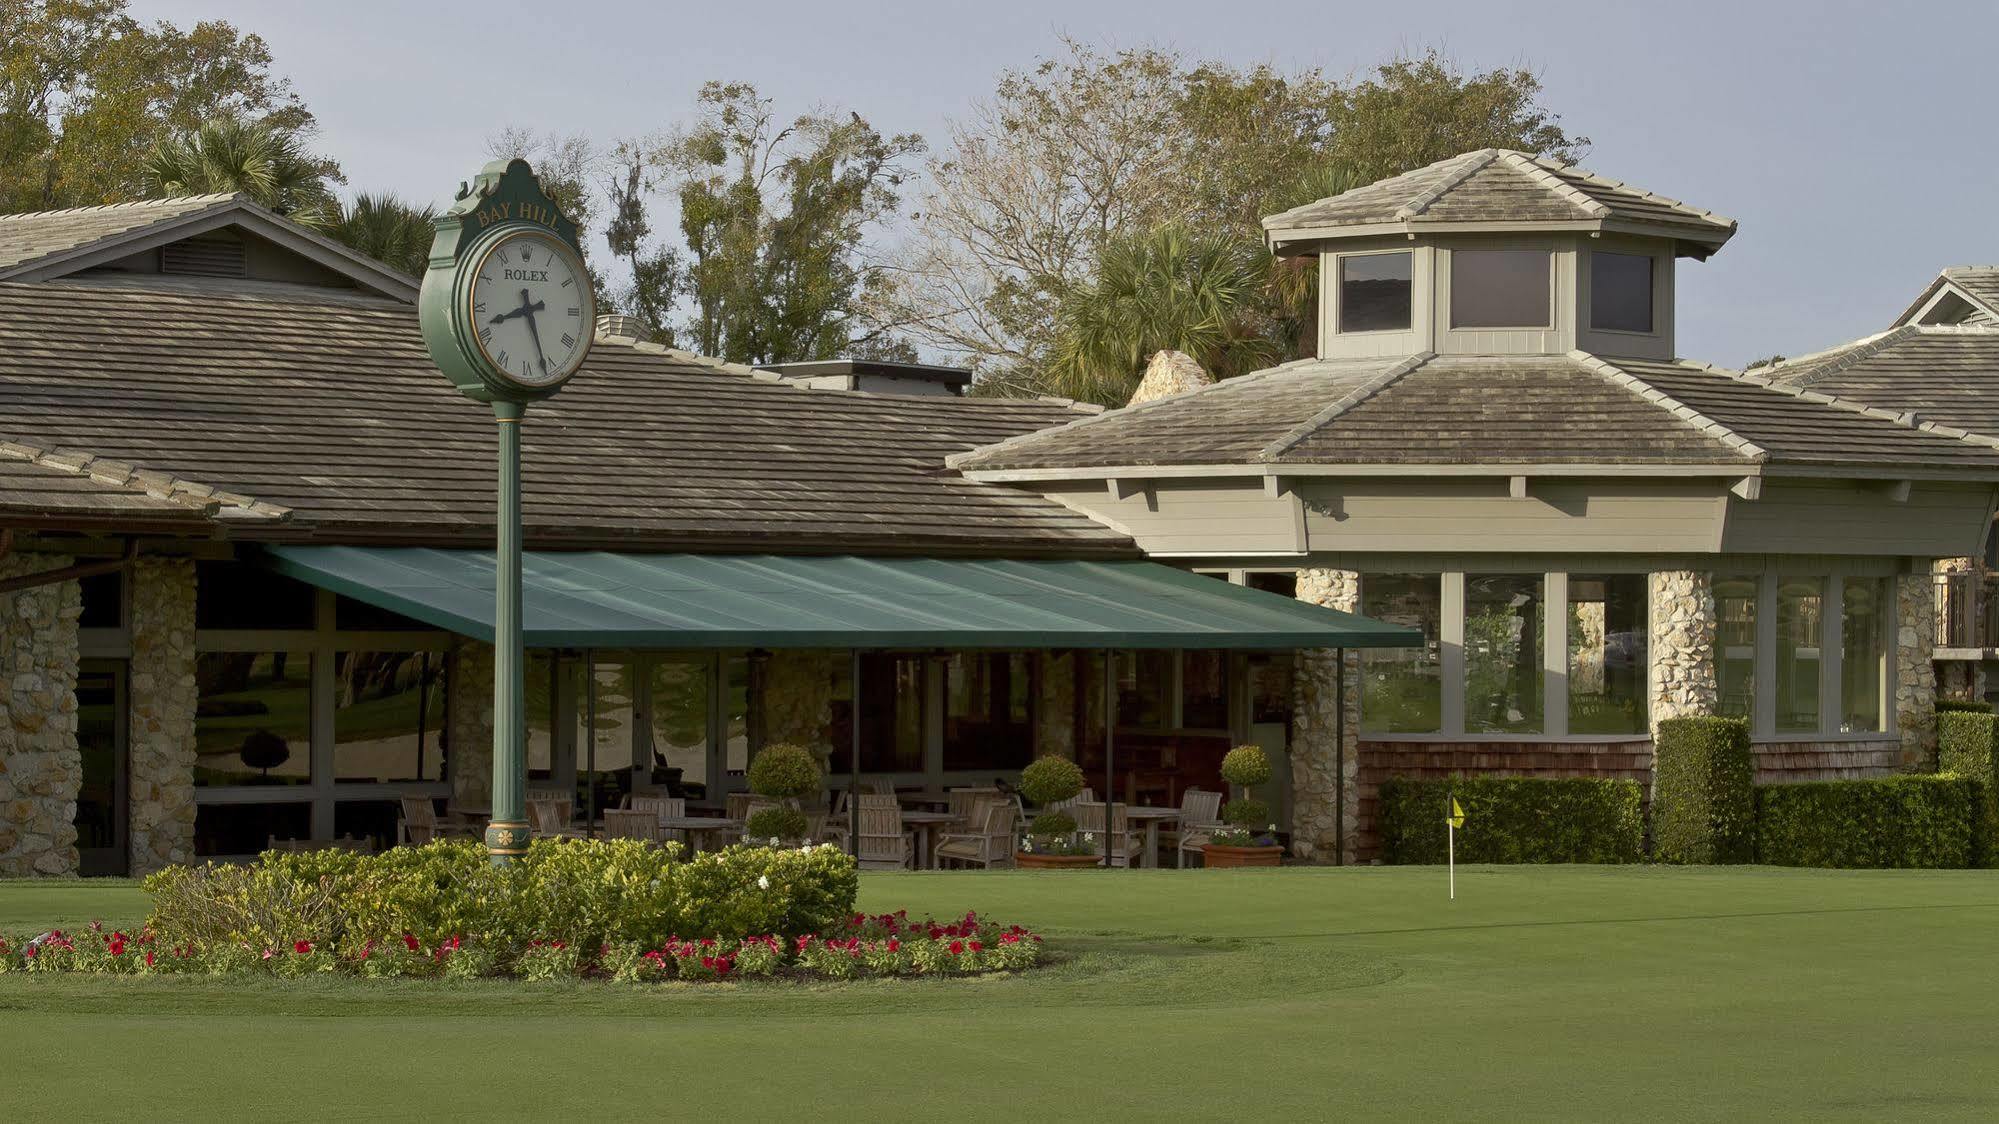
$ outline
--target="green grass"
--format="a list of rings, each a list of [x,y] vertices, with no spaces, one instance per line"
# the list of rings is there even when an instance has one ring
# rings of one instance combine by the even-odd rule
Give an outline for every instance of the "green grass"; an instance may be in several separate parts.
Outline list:
[[[1072,956],[1058,966],[1013,979],[631,989],[602,986],[0,976],[0,1119],[286,1117],[835,1119],[925,1112],[970,1119],[1291,1118],[1994,1118],[1999,1098],[1990,1076],[1999,1048],[1999,873],[1508,867],[1460,869],[1458,902],[1445,902],[1443,871],[1419,868],[867,876],[865,906],[949,912],[969,907],[1043,928]],[[0,884],[0,929],[143,916],[145,900],[130,884]]]

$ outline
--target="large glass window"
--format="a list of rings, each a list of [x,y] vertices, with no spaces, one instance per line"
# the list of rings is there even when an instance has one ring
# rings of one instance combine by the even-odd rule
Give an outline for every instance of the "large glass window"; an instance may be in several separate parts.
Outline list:
[[[1756,623],[1758,603],[1758,581],[1754,578],[1720,578],[1713,583],[1717,628],[1716,641],[1717,713],[1724,716],[1750,718],[1755,711]]]
[[[1180,728],[1192,730],[1227,730],[1229,722],[1229,660],[1227,652],[1218,650],[1189,650],[1181,653],[1181,707]]]
[[[1820,687],[1823,658],[1823,620],[1825,581],[1821,578],[1786,577],[1778,579],[1776,603],[1777,623],[1774,657],[1776,697],[1775,731],[1780,732],[1812,732],[1820,730]]]
[[[311,836],[311,804],[302,801],[285,803],[237,804],[206,804],[197,806],[194,835],[195,855],[202,858],[247,856],[261,853],[273,841],[306,840]]]
[[[635,791],[634,773],[638,747],[636,712],[637,667],[628,660],[595,660],[591,666],[589,680],[591,689],[590,708],[578,714],[587,724],[587,739],[578,755],[579,801],[588,801],[590,786],[595,786],[595,808],[616,807]]]
[[[835,679],[835,726],[831,768],[836,773],[845,773],[850,767],[848,724],[857,710],[861,732],[861,771],[871,773],[924,772],[924,656],[913,654],[866,653],[861,656],[861,686],[857,706],[851,681],[844,671]]]
[[[1340,255],[1340,296],[1339,329],[1342,333],[1390,330],[1406,330],[1411,327],[1413,254],[1407,252]]]
[[[334,715],[334,768],[336,780],[344,782],[375,782],[440,780],[444,774],[439,737],[444,725],[442,655],[435,652],[339,652],[335,658]]]
[[[1842,583],[1842,668],[1841,731],[1851,733],[1884,731],[1887,642],[1887,582],[1872,578],[1846,578]]]
[[[1472,733],[1532,733],[1542,731],[1544,671],[1543,651],[1544,619],[1543,576],[1537,575],[1469,575],[1466,579],[1464,639],[1466,731]]]
[[[650,739],[653,769],[666,771],[660,781],[675,791],[682,791],[685,785],[701,786],[703,792],[708,781],[708,726],[710,667],[709,656],[663,657],[651,667]]]
[[[1436,574],[1366,574],[1361,579],[1361,615],[1417,629],[1423,634],[1423,646],[1411,649],[1364,649],[1362,653],[1362,730],[1371,733],[1435,733],[1441,729],[1440,633],[1441,617],[1441,577]]]
[[[210,652],[197,655],[196,763],[194,777],[196,785],[305,784],[310,782],[311,657],[307,653],[281,652]]]
[[[721,662],[725,688],[722,700],[726,727],[724,763],[725,772],[736,777],[746,774],[749,753],[748,724],[750,664],[748,656],[736,655],[727,657]],[[836,747],[844,747],[845,742],[836,740]]]
[[[1592,328],[1598,330],[1650,333],[1654,330],[1653,315],[1653,282],[1654,262],[1651,256],[1608,252],[1593,252],[1591,257],[1590,302]]]
[[[1648,729],[1648,581],[1644,574],[1593,575],[1573,574],[1568,576],[1569,732],[1573,735],[1644,734]]]
[[[574,666],[562,663],[545,651],[530,651],[524,663],[524,713],[526,729],[526,753],[530,779],[548,780],[553,777],[558,750],[556,718],[559,702],[558,675],[568,674],[572,690],[576,679]]]
[[[1147,729],[1166,729],[1172,724],[1172,699],[1175,652],[1164,650],[1141,650],[1118,652],[1116,687],[1118,698],[1117,725],[1124,728]]]
[[[1023,652],[952,653],[945,667],[945,709],[943,739],[943,767],[948,770],[1011,769],[1023,767],[1031,760],[1033,747],[1031,655]]]
[[[312,586],[279,575],[261,567],[232,561],[204,561],[196,563],[196,624],[199,629],[312,629],[315,622],[316,590]]]
[[[1550,271],[1551,255],[1543,250],[1458,250],[1451,252],[1450,308],[1453,328],[1536,328],[1549,326],[1551,299]]]

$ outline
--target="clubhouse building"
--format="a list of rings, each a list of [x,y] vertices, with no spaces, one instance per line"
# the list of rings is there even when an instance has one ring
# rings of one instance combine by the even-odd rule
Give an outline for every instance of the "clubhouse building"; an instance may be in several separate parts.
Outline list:
[[[530,784],[571,790],[599,808],[652,791],[721,803],[760,745],[792,741],[825,751],[832,770],[927,789],[1012,776],[1038,753],[1071,755],[1120,801],[1175,805],[1188,787],[1216,788],[1227,748],[1255,741],[1277,760],[1283,828],[1296,857],[1353,863],[1374,857],[1374,790],[1386,776],[1468,773],[1649,778],[1653,725],[1676,714],[1728,713],[1750,720],[1762,781],[1879,775],[1931,762],[1937,691],[1982,695],[1993,638],[1984,573],[1999,480],[1999,270],[1948,270],[1883,336],[1744,374],[1675,357],[1675,271],[1724,247],[1736,226],[1714,214],[1549,159],[1485,149],[1266,219],[1271,248],[1318,261],[1322,303],[1315,357],[1211,385],[1201,378],[1122,410],[964,396],[962,372],[874,363],[758,371],[638,341],[607,316],[589,361],[563,393],[529,412],[524,441]],[[253,853],[275,840],[396,839],[398,800],[421,795],[474,815],[487,808],[491,745],[492,423],[432,369],[415,324],[415,282],[232,195],[0,217],[0,876],[146,872],[170,862]]]

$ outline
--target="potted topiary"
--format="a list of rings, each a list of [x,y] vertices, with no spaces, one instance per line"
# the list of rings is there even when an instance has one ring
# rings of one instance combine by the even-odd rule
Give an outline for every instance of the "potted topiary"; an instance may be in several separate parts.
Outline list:
[[[1101,858],[1089,839],[1077,839],[1075,820],[1065,812],[1044,810],[1050,805],[1075,798],[1084,787],[1084,774],[1072,760],[1052,755],[1039,758],[1023,769],[1019,790],[1025,798],[1044,809],[1030,824],[1015,857],[1017,866],[1026,869],[1067,869],[1097,866]]]
[[[744,828],[745,839],[754,842],[771,842],[775,845],[797,845],[808,842],[809,819],[799,805],[802,798],[819,793],[822,787],[822,773],[818,757],[803,747],[785,743],[776,743],[763,748],[748,765],[747,778],[752,792],[778,801],[778,806],[759,809],[747,818]]]
[[[1242,790],[1241,796],[1228,802],[1220,811],[1226,827],[1210,833],[1210,841],[1203,846],[1204,866],[1217,867],[1278,866],[1284,849],[1277,839],[1269,805],[1252,797],[1251,789],[1271,779],[1272,769],[1267,756],[1259,746],[1245,745],[1232,749],[1224,758],[1221,769],[1224,779]]]

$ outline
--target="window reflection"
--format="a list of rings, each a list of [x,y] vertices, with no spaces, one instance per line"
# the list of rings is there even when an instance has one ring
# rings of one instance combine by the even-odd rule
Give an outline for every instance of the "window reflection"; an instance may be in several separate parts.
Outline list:
[[[1339,328],[1340,332],[1355,332],[1410,329],[1411,323],[1412,293],[1412,255],[1406,252],[1340,256],[1340,297]]]
[[[951,654],[945,667],[944,769],[953,770],[1013,769],[1023,767],[1031,758],[1033,745],[1031,656],[1023,652],[963,652]]]
[[[335,658],[334,762],[336,779],[345,782],[421,781],[443,779],[443,764],[439,741],[444,719],[441,654],[422,652],[355,652],[340,652]]]
[[[1775,652],[1776,706],[1775,729],[1780,732],[1810,732],[1820,730],[1820,678],[1823,659],[1823,600],[1825,584],[1822,578],[1785,577],[1777,580],[1777,622]]]
[[[1842,584],[1842,732],[1875,732],[1885,730],[1885,693],[1888,650],[1886,624],[1887,582],[1873,578],[1846,578]]]
[[[1542,575],[1472,575],[1467,577],[1464,634],[1466,731],[1477,733],[1529,733],[1542,731],[1544,668],[1542,649],[1544,600]]]
[[[304,784],[310,781],[311,657],[306,653],[282,652],[199,654],[196,660],[197,707],[195,784],[199,785]]]
[[[1435,733],[1441,729],[1440,631],[1441,615],[1441,577],[1437,574],[1366,574],[1361,579],[1361,615],[1419,630],[1424,638],[1421,648],[1397,649],[1364,649],[1362,653],[1362,731],[1385,733]]]
[[[1568,577],[1569,727],[1571,734],[1642,734],[1648,730],[1648,580],[1644,574],[1578,575]]]
[[[1717,623],[1716,637],[1717,713],[1724,716],[1751,718],[1755,709],[1756,640],[1758,601],[1758,581],[1754,578],[1721,578],[1714,581],[1713,586]]]

